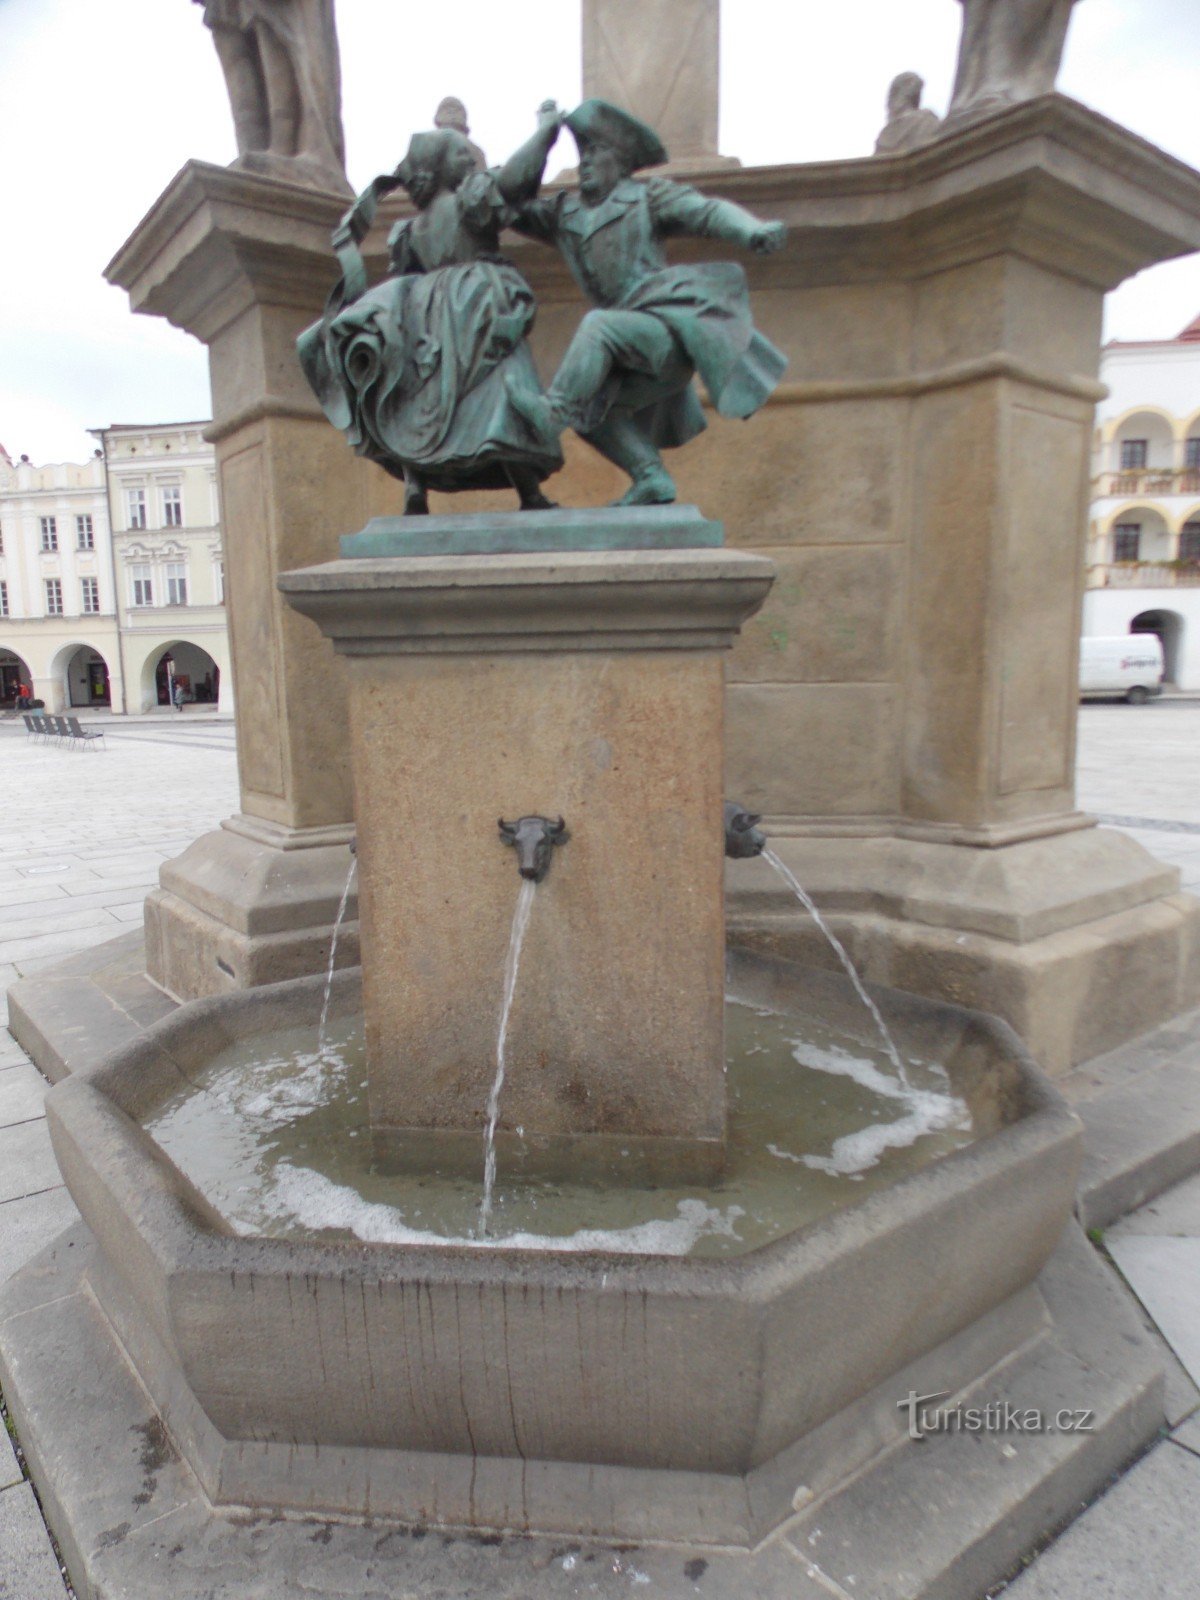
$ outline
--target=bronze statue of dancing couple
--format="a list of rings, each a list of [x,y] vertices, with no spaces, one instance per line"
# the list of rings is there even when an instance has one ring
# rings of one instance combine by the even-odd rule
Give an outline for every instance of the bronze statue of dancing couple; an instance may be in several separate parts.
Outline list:
[[[672,503],[677,491],[660,452],[683,445],[707,426],[693,380],[699,374],[719,415],[746,419],[762,405],[784,372],[785,358],[752,324],[745,272],[736,262],[669,265],[663,241],[672,236],[708,237],[767,254],[784,244],[784,224],[762,221],[741,207],[664,177],[634,178],[636,172],[666,163],[668,154],[651,128],[614,105],[592,98],[565,117],[551,102],[542,105],[534,135],[502,166],[481,172],[470,140],[453,127],[415,135],[402,162],[361,194],[332,236],[342,273],[322,318],[299,338],[300,361],[329,419],[344,431],[356,451],[405,481],[405,512],[427,512],[428,491],[512,487],[524,509],[548,508],[542,482],[562,466],[561,435],[569,427],[630,477],[620,505]],[[548,388],[542,387],[527,344],[536,309],[531,289],[498,247],[506,226],[558,248],[581,289],[595,307],[584,316]],[[370,287],[360,249],[383,195],[398,187],[405,188],[417,213],[392,228],[389,276]],[[579,187],[540,196],[545,164],[564,124],[579,145]]]

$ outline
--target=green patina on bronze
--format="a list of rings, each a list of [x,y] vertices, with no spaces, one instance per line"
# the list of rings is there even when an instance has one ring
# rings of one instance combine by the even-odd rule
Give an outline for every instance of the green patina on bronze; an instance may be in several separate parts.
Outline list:
[[[555,510],[551,513],[484,518],[478,515],[440,516],[417,522],[407,517],[376,517],[356,534],[342,536],[339,547],[342,558],[410,557],[429,555],[541,554],[580,551],[615,551],[714,548],[724,545],[723,524],[704,518],[696,507],[672,505],[631,509],[614,518],[610,509]]]
[[[425,513],[428,491],[513,487],[527,509],[547,506],[539,483],[563,464],[559,442],[535,437],[513,397],[541,390],[526,339],[536,314],[533,295],[520,273],[499,255],[499,231],[515,220],[519,204],[534,197],[560,124],[557,110],[546,107],[536,134],[501,168],[480,173],[469,139],[452,128],[416,135],[395,173],[378,178],[361,194],[332,237],[342,272],[322,318],[297,340],[301,364],[329,419],[344,432],[356,451],[406,482],[406,512]],[[418,214],[397,224],[389,239],[391,270],[384,283],[369,288],[360,246],[374,220],[379,199],[399,186],[407,190]]]
[[[564,118],[549,101],[540,109],[538,131],[503,167],[480,173],[470,141],[452,127],[414,137],[401,166],[366,189],[332,236],[343,274],[321,319],[298,340],[300,361],[326,413],[360,453],[406,481],[406,514],[428,512],[427,491],[514,487],[524,509],[550,509],[539,484],[563,464],[559,437],[568,426],[630,476],[631,486],[617,505],[649,506],[672,503],[676,492],[660,451],[685,444],[707,426],[693,379],[701,377],[720,416],[746,419],[762,405],[780,379],[787,360],[753,325],[745,272],[736,262],[670,265],[663,244],[673,236],[709,237],[767,254],[784,244],[785,227],[662,176],[635,180],[633,174],[668,157],[652,129],[613,105],[593,98]],[[508,226],[556,247],[594,307],[578,328],[548,391],[543,392],[526,343],[536,309],[526,280],[498,254],[500,230]],[[391,231],[391,276],[369,288],[360,248],[382,195],[405,186],[419,213]],[[563,123],[579,143],[579,188],[538,198],[545,162]]]

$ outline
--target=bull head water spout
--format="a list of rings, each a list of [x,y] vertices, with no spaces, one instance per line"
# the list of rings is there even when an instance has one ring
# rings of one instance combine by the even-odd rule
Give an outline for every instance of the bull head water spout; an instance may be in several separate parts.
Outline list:
[[[766,835],[756,826],[761,820],[761,815],[750,812],[738,802],[725,801],[724,807],[725,855],[732,859],[744,859],[760,855],[767,845]]]
[[[528,815],[511,822],[499,819],[498,825],[502,840],[517,850],[519,873],[524,878],[539,882],[544,878],[549,869],[552,847],[566,843],[569,837],[564,820],[561,816],[554,820],[539,815]]]

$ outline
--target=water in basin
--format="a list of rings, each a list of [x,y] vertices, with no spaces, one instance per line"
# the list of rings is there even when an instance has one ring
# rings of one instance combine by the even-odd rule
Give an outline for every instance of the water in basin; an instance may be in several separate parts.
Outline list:
[[[881,1044],[811,1015],[778,1012],[733,993],[726,996],[729,1153],[722,1180],[710,1186],[645,1186],[622,1172],[619,1152],[607,1177],[586,1182],[507,1180],[501,1158],[488,1236],[479,1237],[483,1161],[477,1178],[398,1170],[374,1149],[368,1120],[363,1036],[360,1019],[330,1022],[323,1051],[312,1027],[256,1035],[214,1056],[202,1073],[161,1103],[145,1124],[166,1153],[239,1233],[292,1238],[348,1237],[386,1243],[459,1243],[477,1248],[539,1248],[705,1256],[739,1254],[831,1212],[969,1142],[978,1134],[965,1102],[952,1093],[946,1071],[935,1062],[905,1058],[909,1086],[900,1084]]]

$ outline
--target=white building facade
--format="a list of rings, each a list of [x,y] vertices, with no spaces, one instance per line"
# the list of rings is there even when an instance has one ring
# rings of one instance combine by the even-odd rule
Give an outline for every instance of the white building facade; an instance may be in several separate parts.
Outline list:
[[[88,462],[36,466],[23,457],[14,462],[0,445],[0,707],[13,707],[21,681],[54,713],[121,703],[122,691],[116,609],[116,585],[109,528],[105,468],[100,452]]]
[[[14,707],[20,681],[55,714],[99,707],[134,715],[167,705],[177,687],[185,702],[232,708],[220,524],[213,451],[202,437],[203,422],[93,429],[101,445],[89,462],[34,466],[26,457],[14,462],[0,445],[0,709]]]
[[[1166,681],[1181,689],[1200,690],[1200,316],[1174,340],[1108,344],[1103,353],[1100,375],[1110,394],[1098,407],[1083,619],[1084,636],[1153,631],[1163,640]]]
[[[214,450],[203,438],[204,421],[177,424],[117,425],[92,431],[102,447],[107,472],[109,513],[116,574],[117,619],[127,711],[134,714],[168,704],[174,688],[179,685],[187,702],[233,709],[224,592],[224,568]]]

